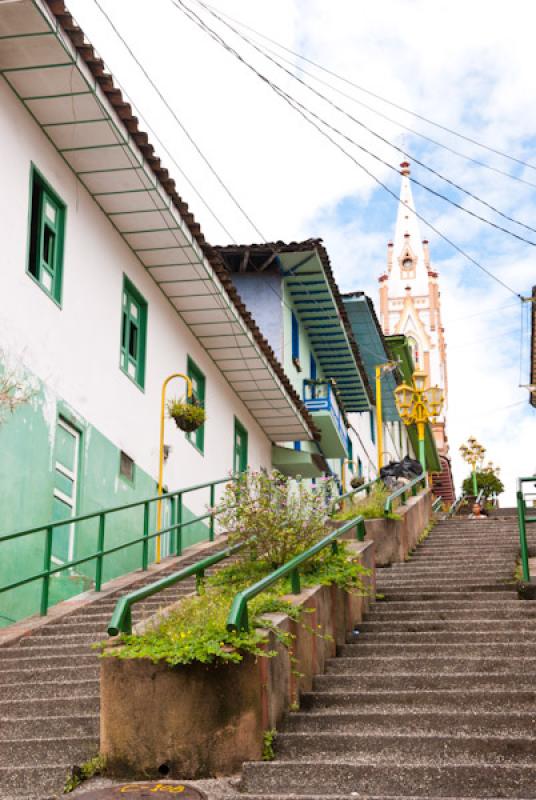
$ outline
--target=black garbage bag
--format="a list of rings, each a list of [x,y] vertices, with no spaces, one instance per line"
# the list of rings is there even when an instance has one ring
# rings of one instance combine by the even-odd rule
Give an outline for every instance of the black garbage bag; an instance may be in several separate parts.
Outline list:
[[[407,477],[416,477],[422,475],[423,471],[422,465],[419,461],[408,456],[405,456],[400,463]]]

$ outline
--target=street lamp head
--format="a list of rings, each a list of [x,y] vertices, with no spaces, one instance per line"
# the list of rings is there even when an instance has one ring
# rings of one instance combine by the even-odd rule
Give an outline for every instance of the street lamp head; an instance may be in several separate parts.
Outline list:
[[[412,387],[406,384],[401,384],[394,390],[396,406],[401,418],[405,424],[410,424],[411,420],[414,403],[414,391]]]
[[[413,373],[413,380],[415,388],[418,392],[424,391],[426,383],[427,377],[427,373],[418,370]]]
[[[441,387],[435,386],[427,389],[424,393],[426,406],[430,416],[434,422],[440,414],[443,406],[444,398]]]

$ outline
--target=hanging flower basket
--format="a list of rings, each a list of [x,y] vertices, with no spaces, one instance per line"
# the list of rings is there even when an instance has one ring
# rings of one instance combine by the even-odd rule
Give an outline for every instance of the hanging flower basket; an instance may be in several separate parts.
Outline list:
[[[356,489],[364,485],[364,478],[360,476],[355,476],[350,480],[350,485],[352,489]]]
[[[169,400],[167,407],[169,416],[174,419],[175,423],[180,430],[190,433],[195,431],[204,424],[206,417],[205,410],[194,397],[192,402],[187,402],[175,400]]]

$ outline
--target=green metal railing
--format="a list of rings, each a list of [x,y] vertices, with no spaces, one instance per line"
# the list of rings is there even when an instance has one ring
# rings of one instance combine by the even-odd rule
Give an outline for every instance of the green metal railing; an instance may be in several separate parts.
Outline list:
[[[121,633],[128,634],[132,633],[132,606],[137,603],[192,576],[196,576],[196,584],[199,588],[199,581],[204,578],[205,570],[231,556],[243,547],[243,543],[239,543],[209,556],[166,577],[149,585],[133,591],[119,599],[116,605],[107,630],[109,636],[113,637]]]
[[[441,496],[438,496],[434,502],[432,504],[432,510],[435,514],[436,513],[440,510],[442,506],[443,500]]]
[[[149,545],[152,540],[168,533],[175,534],[174,555],[181,555],[183,547],[182,540],[182,530],[188,526],[209,519],[209,541],[214,541],[216,512],[214,511],[216,486],[233,481],[237,478],[228,477],[122,505],[47,523],[43,525],[5,535],[0,537],[0,546],[6,542],[29,536],[45,535],[43,569],[34,574],[0,587],[0,595],[4,593],[37,581],[41,581],[40,615],[44,616],[48,614],[51,577],[57,574],[89,562],[96,561],[94,590],[100,592],[102,585],[104,557],[132,547],[141,543],[141,570],[147,570],[149,562]],[[63,526],[70,526],[90,520],[98,520],[97,539],[97,549],[89,555],[53,566],[52,554],[54,531]],[[106,524],[110,515],[134,508],[143,508],[143,531],[142,535],[112,547],[105,548]],[[183,522],[183,499],[186,494],[209,488],[210,511]],[[171,525],[150,533],[150,517],[151,505],[168,500],[171,504]]]
[[[448,512],[448,517],[453,517],[466,499],[466,493],[463,491],[459,498],[455,499]]]
[[[244,545],[238,544],[220,551],[173,574],[121,597],[117,603],[108,627],[108,635],[113,636],[123,633],[129,634],[132,630],[132,606],[137,603],[192,576],[196,576],[197,580],[202,579],[206,569],[222,561],[237,552]],[[253,592],[252,597],[290,572],[293,593],[299,593],[300,589],[298,566],[330,544],[336,550],[338,537],[355,528],[357,541],[364,541],[366,531],[363,517],[357,516],[324,538],[293,560],[242,593],[250,598],[248,593]],[[427,484],[425,476],[421,476],[392,494],[388,499],[386,507],[399,497],[405,502],[407,492],[416,495],[419,483]],[[363,490],[368,494],[379,479],[377,479],[334,499],[330,507],[331,513],[342,502],[353,497]],[[227,625],[234,625],[231,616],[239,595],[236,596]],[[246,620],[247,627],[247,598],[245,609]]]
[[[359,516],[350,521],[322,539],[314,545],[250,587],[238,593],[234,598],[227,621],[227,628],[231,631],[249,631],[248,612],[248,602],[256,596],[286,576],[290,575],[291,587],[293,594],[299,594],[301,590],[299,570],[300,566],[329,545],[335,553],[338,547],[336,539],[354,528],[356,529],[356,537],[359,541],[363,541],[365,536],[365,525],[363,517]]]
[[[333,501],[330,509],[331,513],[342,504],[343,505],[345,500],[352,499],[360,492],[365,491],[366,495],[368,496],[375,485],[379,483],[380,478],[377,478],[372,481],[368,482],[337,497]]]
[[[527,483],[532,483],[533,487],[536,486],[536,476],[524,477],[518,479],[516,496],[517,500],[517,511],[520,542],[520,550],[523,580],[528,583],[531,581],[528,553],[528,547],[526,529],[527,524],[536,523],[536,508],[533,509],[533,515],[529,517],[526,502],[527,497],[536,497],[536,493],[529,493],[524,491],[523,485]]]
[[[411,493],[411,496],[417,496],[419,485],[422,485],[423,489],[427,487],[427,479],[426,474],[422,475],[417,477],[392,493],[387,499],[385,503],[384,510],[385,515],[392,513],[393,507],[393,503],[396,499],[401,498],[402,504],[405,504],[408,494]]]

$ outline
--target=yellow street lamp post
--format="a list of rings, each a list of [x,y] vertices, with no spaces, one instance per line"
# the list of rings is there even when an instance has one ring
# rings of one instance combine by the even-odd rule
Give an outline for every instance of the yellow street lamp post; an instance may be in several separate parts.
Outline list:
[[[434,422],[441,412],[444,400],[442,389],[437,386],[425,388],[427,377],[426,373],[416,370],[413,374],[413,387],[403,383],[395,389],[395,402],[401,418],[405,425],[416,424],[417,428],[419,447],[419,452],[418,456],[424,472],[426,472],[426,463],[424,437],[425,433],[425,425],[430,421]]]
[[[160,432],[159,459],[158,496],[161,497],[163,490],[164,450],[164,432],[166,399],[166,393],[167,387],[171,380],[175,378],[181,378],[186,382],[187,390],[187,398],[191,399],[193,394],[192,383],[189,377],[181,373],[174,373],[167,377],[163,383],[161,397]],[[162,513],[162,501],[158,499],[157,508],[157,532],[161,531]],[[161,538],[159,534],[156,538],[156,563],[159,564],[161,560]]]
[[[377,438],[378,460],[378,474],[383,465],[383,409],[382,404],[381,381],[382,376],[396,368],[397,362],[389,361],[375,366],[376,402],[376,418]]]
[[[478,488],[476,472],[477,464],[481,463],[487,450],[476,440],[476,438],[472,436],[468,438],[468,439],[466,444],[462,444],[459,449],[464,460],[471,466],[473,487],[473,492],[476,497],[478,494]]]

